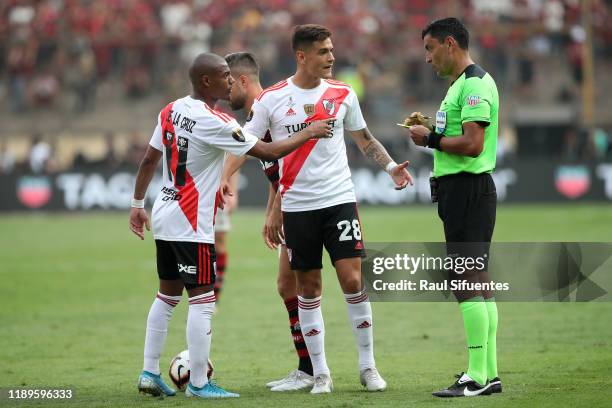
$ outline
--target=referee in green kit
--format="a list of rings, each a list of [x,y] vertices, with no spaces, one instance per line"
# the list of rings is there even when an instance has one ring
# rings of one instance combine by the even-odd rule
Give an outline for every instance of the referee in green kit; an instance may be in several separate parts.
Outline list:
[[[499,101],[497,87],[492,77],[481,67],[473,62],[468,52],[469,34],[463,23],[454,18],[447,18],[431,22],[422,32],[426,60],[439,76],[450,80],[451,84],[435,118],[435,124],[432,130],[422,125],[409,126],[410,137],[416,144],[434,149],[434,176],[432,180],[432,200],[438,199],[438,213],[443,223],[448,254],[458,256],[481,256],[488,251],[494,228],[496,216],[496,190],[491,174],[495,167],[498,130],[498,111]],[[496,338],[498,315],[496,304],[491,292],[487,290],[456,290],[454,294],[461,310],[466,334],[469,366],[466,372],[457,376],[457,381],[447,388],[433,393],[437,397],[475,396],[501,392],[501,381],[497,374]],[[460,279],[471,283],[490,282],[488,271],[471,270],[462,274],[450,273],[449,279]],[[462,245],[456,243],[479,243]]]

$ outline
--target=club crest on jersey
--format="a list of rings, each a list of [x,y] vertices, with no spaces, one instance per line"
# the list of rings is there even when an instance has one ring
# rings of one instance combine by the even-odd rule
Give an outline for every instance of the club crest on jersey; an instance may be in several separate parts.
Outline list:
[[[173,133],[172,133],[168,131],[165,132],[165,137],[168,142],[171,142],[173,139],[173,135],[174,137]]]
[[[467,97],[467,102],[469,106],[476,106],[480,101],[480,96],[474,95]]]
[[[252,109],[249,112],[249,113],[246,119],[246,122],[250,122],[252,120],[254,113]]]
[[[233,131],[232,136],[236,141],[241,142],[245,142],[245,138],[240,128],[238,128]]]
[[[322,102],[323,107],[326,113],[330,116],[334,114],[336,110],[335,99],[323,99]]]
[[[313,104],[307,104],[303,105],[304,112],[305,112],[307,116],[311,116],[314,114],[315,110],[315,105]]]
[[[188,148],[188,139],[183,137],[179,136],[177,142],[178,151],[179,150],[187,150]]]

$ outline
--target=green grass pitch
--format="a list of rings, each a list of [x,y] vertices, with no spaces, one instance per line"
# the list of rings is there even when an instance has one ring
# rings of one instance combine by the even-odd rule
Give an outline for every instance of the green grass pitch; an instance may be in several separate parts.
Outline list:
[[[213,323],[214,333],[212,355],[219,384],[242,395],[238,400],[212,402],[186,399],[183,394],[162,400],[137,394],[136,381],[141,368],[146,314],[156,292],[156,278],[152,235],[142,243],[127,230],[127,214],[39,215],[12,214],[0,216],[0,387],[72,387],[77,395],[73,401],[10,402],[4,397],[0,406],[106,406],[110,407],[231,406],[285,407],[304,406],[492,406],[499,407],[538,406],[608,406],[612,400],[610,368],[612,364],[612,303],[500,303],[500,321],[498,342],[500,375],[504,383],[504,394],[453,401],[434,399],[429,393],[453,382],[453,375],[465,369],[467,361],[460,313],[454,303],[374,303],[375,347],[378,368],[389,383],[388,392],[371,394],[363,392],[358,380],[357,355],[348,322],[346,308],[334,274],[327,259],[324,265],[323,313],[325,317],[327,357],[336,388],[331,395],[312,396],[307,393],[271,393],[264,387],[267,381],[280,378],[296,366],[296,357],[288,330],[287,314],[275,288],[277,254],[267,249],[260,238],[263,210],[240,209],[233,219],[234,228],[230,238],[230,260],[225,289]],[[494,241],[593,241],[612,242],[612,205],[574,205],[570,206],[500,206]],[[443,230],[433,207],[407,207],[399,208],[360,208],[366,241],[441,241]],[[175,310],[161,364],[165,371],[172,356],[185,347],[186,298]]]

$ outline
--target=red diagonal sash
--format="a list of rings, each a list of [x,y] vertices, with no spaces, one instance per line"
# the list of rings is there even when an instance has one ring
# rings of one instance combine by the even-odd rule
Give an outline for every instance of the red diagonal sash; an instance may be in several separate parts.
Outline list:
[[[161,112],[162,134],[162,139],[167,152],[171,157],[168,168],[169,167],[173,177],[175,186],[178,190],[180,197],[178,204],[195,232],[197,230],[198,207],[199,199],[199,194],[192,177],[185,167],[179,169],[179,155],[177,143],[177,136],[173,125],[171,116],[173,104],[171,103]],[[177,169],[184,172],[184,185],[177,185]],[[166,136],[171,133],[171,138]],[[186,167],[186,162],[181,164]]]
[[[283,169],[282,176],[280,180],[281,188],[281,196],[290,189],[309,155],[311,153],[319,139],[311,139],[293,152],[283,158]],[[318,120],[332,119],[335,118],[344,100],[348,95],[350,91],[346,88],[328,88],[319,99],[315,105],[315,111],[313,115],[307,118],[305,122],[308,123]]]

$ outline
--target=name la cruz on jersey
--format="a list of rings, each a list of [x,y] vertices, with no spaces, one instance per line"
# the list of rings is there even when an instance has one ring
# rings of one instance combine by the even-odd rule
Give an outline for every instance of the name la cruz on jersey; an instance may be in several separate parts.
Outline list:
[[[167,120],[172,122],[173,126],[179,126],[179,128],[185,130],[191,134],[196,123],[196,121],[186,116],[182,116],[181,113],[170,110]]]
[[[170,109],[167,116],[166,121],[174,126],[174,129],[181,129],[193,135],[193,129],[196,123],[196,121],[180,113]],[[186,157],[188,149],[188,139],[180,136],[177,139],[177,148],[180,161],[184,164],[187,158]],[[163,201],[174,200],[178,201],[181,200],[182,196],[177,190],[163,186],[161,192],[163,195],[161,199]],[[166,146],[167,152],[167,158],[171,161],[172,153],[172,140],[175,135],[171,132],[167,132],[164,136],[169,144]],[[169,164],[168,169],[168,176],[171,181],[173,177]],[[182,180],[178,180],[180,185]]]

